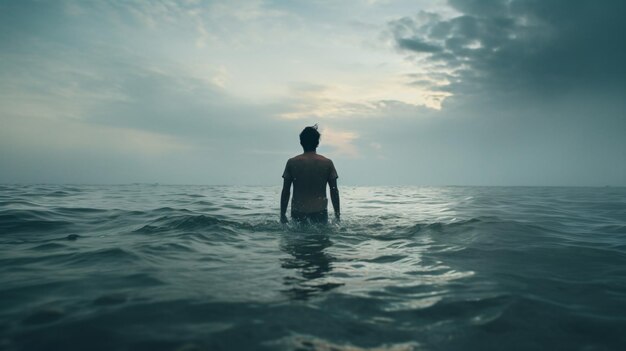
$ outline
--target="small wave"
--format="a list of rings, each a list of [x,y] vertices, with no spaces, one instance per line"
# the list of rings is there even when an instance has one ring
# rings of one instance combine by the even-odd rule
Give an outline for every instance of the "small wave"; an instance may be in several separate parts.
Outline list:
[[[114,247],[110,248],[107,248],[60,255],[48,257],[57,263],[60,263],[72,266],[87,266],[95,264],[102,263],[109,265],[124,265],[129,263],[141,261],[141,257],[136,254],[131,250],[118,247]]]
[[[218,226],[222,229],[227,229],[228,226],[234,223],[212,216],[204,215],[180,215],[178,216],[163,216],[140,228],[134,231],[135,233],[151,234],[169,231],[190,231],[203,230],[217,226]]]
[[[109,212],[110,210],[101,209],[97,208],[79,207],[57,207],[50,209],[58,214],[70,216],[74,215],[95,214],[99,214]]]
[[[310,335],[302,334],[292,335],[263,343],[273,349],[284,350],[315,351],[316,350],[341,351],[411,351],[423,349],[418,342],[414,342],[383,343],[370,347],[359,347],[351,343],[341,342],[334,342]]]
[[[170,207],[161,207],[159,208],[154,209],[150,212],[159,213],[193,213],[193,212],[187,209],[176,208]]]
[[[626,225],[612,224],[608,224],[610,225],[604,225],[598,228],[598,232],[604,233],[615,234],[626,234]]]
[[[45,196],[52,197],[66,197],[74,194],[70,193],[72,192],[57,190],[59,191],[55,191],[48,193],[46,193]]]
[[[54,322],[60,319],[65,316],[65,312],[61,309],[57,308],[45,308],[33,312],[21,322],[28,325],[45,324]]]
[[[408,226],[390,226],[389,224],[382,222],[378,222],[366,224],[367,231],[373,237],[378,240],[387,241],[392,241],[400,239],[409,239],[417,235],[422,235],[426,233],[439,233],[443,234],[464,231],[482,223],[489,223],[481,218],[472,218],[465,220],[450,222],[418,223]]]
[[[68,221],[55,219],[48,219],[54,215],[48,211],[22,210],[10,210],[0,213],[0,231],[8,234],[12,234],[30,232],[54,232],[72,225],[72,223]]]
[[[113,293],[109,294],[103,295],[94,300],[92,304],[102,306],[116,305],[124,303],[128,300],[128,296],[126,294],[120,293]]]
[[[363,261],[365,262],[378,263],[382,264],[395,262],[403,259],[407,257],[406,255],[398,254],[394,255],[384,255],[371,259],[364,259]]]
[[[193,205],[202,206],[212,206],[216,205],[212,202],[205,200],[200,200],[193,202]]]
[[[42,251],[46,251],[59,250],[67,248],[67,246],[63,244],[51,242],[47,243],[41,244],[31,248],[33,250]]]
[[[39,207],[43,206],[39,204],[31,201],[21,200],[16,199],[12,199],[10,200],[4,201],[0,201],[0,207],[15,207],[19,206],[30,207]]]

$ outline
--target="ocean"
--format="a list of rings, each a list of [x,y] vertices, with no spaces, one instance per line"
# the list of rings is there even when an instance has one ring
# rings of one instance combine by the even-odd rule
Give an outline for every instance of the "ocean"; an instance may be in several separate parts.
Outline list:
[[[279,224],[280,187],[214,186],[177,186],[136,184],[132,185],[0,185],[0,350],[148,350],[152,351],[245,350],[620,350],[626,349],[626,188],[508,187],[340,187],[343,220],[324,226]]]

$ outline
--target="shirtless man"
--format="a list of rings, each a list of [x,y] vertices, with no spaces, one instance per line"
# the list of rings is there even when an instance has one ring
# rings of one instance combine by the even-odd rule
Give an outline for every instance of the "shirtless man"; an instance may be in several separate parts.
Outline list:
[[[307,220],[317,223],[327,223],[328,219],[326,189],[326,183],[330,188],[330,193],[336,219],[340,220],[340,203],[337,182],[338,176],[332,161],[325,157],[316,153],[316,149],[319,143],[320,135],[316,125],[312,127],[306,127],[300,134],[300,143],[304,149],[303,153],[288,160],[283,175],[284,180],[281,198],[281,223],[287,223],[286,211],[289,201],[291,186],[293,182],[293,196],[291,208],[291,218],[298,222]]]

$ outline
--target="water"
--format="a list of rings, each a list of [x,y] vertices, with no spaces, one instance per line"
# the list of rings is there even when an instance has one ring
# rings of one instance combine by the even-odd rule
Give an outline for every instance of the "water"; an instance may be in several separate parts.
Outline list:
[[[516,349],[619,350],[626,342],[626,188],[341,187],[343,221],[326,227],[284,226],[278,223],[279,188],[139,185],[117,186],[0,186],[0,350],[463,350]]]

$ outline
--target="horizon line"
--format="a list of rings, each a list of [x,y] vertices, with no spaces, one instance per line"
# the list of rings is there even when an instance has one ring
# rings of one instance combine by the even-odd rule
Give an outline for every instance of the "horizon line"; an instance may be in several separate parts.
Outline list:
[[[45,185],[68,186],[117,186],[140,185],[163,186],[203,186],[226,187],[244,186],[253,187],[281,187],[280,183],[270,185],[266,184],[198,184],[172,183],[148,182],[112,183],[56,183],[52,182],[48,183],[33,182],[17,183],[0,183],[0,186],[22,186]],[[341,184],[341,186],[354,187],[535,187],[539,188],[543,187],[566,188],[625,188],[626,185],[613,185],[609,184],[605,185],[519,185],[496,185],[474,184],[444,184],[446,185],[423,184]]]

